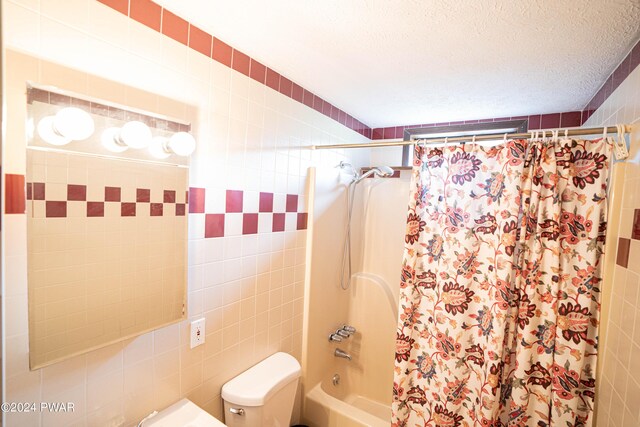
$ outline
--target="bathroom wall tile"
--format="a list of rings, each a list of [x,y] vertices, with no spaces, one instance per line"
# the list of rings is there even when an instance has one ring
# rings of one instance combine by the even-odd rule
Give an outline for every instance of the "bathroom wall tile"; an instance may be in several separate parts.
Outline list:
[[[635,209],[633,212],[633,220],[632,225],[631,238],[636,239],[640,239],[640,209]]]
[[[25,179],[24,175],[6,174],[5,177],[5,213],[10,214],[24,214],[26,207]],[[35,192],[34,195],[39,201],[41,194],[40,185]]]
[[[244,200],[242,191],[232,190],[226,190],[226,212],[243,212],[243,202]]]
[[[276,72],[270,68],[267,67],[266,78],[266,82],[267,86],[276,91],[279,91],[280,83],[280,74]]]
[[[250,66],[250,71],[249,76],[256,81],[262,84],[266,83],[265,82],[266,76],[266,67],[258,61],[251,59]]]
[[[640,368],[640,358],[636,357],[640,349],[640,322],[638,306],[638,279],[637,266],[640,261],[640,250],[636,237],[636,209],[640,209],[640,200],[637,193],[638,181],[638,167],[632,163],[627,165],[621,177],[624,181],[624,190],[617,197],[621,197],[623,209],[612,215],[619,215],[620,229],[618,233],[617,265],[612,278],[602,284],[605,289],[608,283],[612,284],[610,308],[607,318],[601,319],[601,327],[606,329],[601,333],[600,354],[600,367],[597,377],[599,394],[597,402],[598,419],[607,419],[606,425],[618,426],[638,424],[638,385],[631,373]],[[627,111],[629,103],[637,102],[633,96],[627,97],[628,93],[637,94],[640,87],[640,69],[635,69],[605,101],[602,92],[600,98],[595,100],[597,109],[585,122],[584,126],[599,126],[616,123],[618,111]],[[625,122],[633,122],[638,120],[640,112],[635,106],[633,116],[625,115]],[[607,232],[616,232],[615,226]]]
[[[244,213],[243,216],[243,228],[242,233],[243,235],[252,234],[256,234],[258,231],[258,213]]]
[[[631,242],[629,239],[621,238],[618,240],[617,257],[617,264],[621,266],[626,268],[628,264],[630,247]]]
[[[119,12],[123,14],[128,15],[129,7],[129,0],[98,0],[99,2],[111,7]]]
[[[251,75],[250,74],[250,58],[245,54],[236,49],[235,49],[233,53],[232,60],[232,68],[237,71],[247,76]]]
[[[131,18],[157,31],[160,31],[161,25],[161,20],[162,8],[158,5],[150,0],[129,0],[129,14]]]
[[[129,18],[128,1],[90,2],[83,33],[74,23],[79,17],[60,18],[60,23],[38,15],[38,9],[27,9],[10,2],[6,12],[25,26],[14,34],[23,34],[22,41],[8,40],[8,45],[38,56],[44,36],[64,46],[46,51],[52,62],[35,59],[35,80],[121,103],[127,103],[193,122],[206,146],[199,147],[192,162],[189,208],[190,228],[200,233],[189,238],[189,304],[207,318],[207,343],[200,350],[188,348],[188,321],[87,354],[85,362],[72,366],[68,386],[58,384],[54,376],[25,371],[27,334],[26,262],[8,262],[7,277],[20,279],[7,290],[12,295],[7,308],[7,333],[16,343],[8,346],[7,363],[22,368],[12,372],[7,384],[7,398],[40,401],[45,388],[52,397],[73,396],[79,390],[86,390],[85,403],[77,415],[89,425],[134,425],[144,415],[192,393],[217,415],[222,416],[220,388],[227,380],[278,349],[301,353],[301,336],[294,318],[301,319],[302,285],[294,285],[295,270],[287,265],[299,263],[290,248],[307,241],[295,231],[283,231],[288,227],[297,228],[306,166],[333,166],[346,157],[344,152],[313,154],[301,151],[296,147],[325,141],[360,142],[365,140],[327,117],[320,116],[299,102],[324,106],[323,100],[250,58],[248,73],[241,54],[237,54],[235,65],[243,74],[231,69],[234,49],[217,39],[197,51],[185,46],[185,24],[165,10],[162,15],[164,36]],[[33,211],[46,213],[46,201],[67,202],[67,185],[87,185],[85,200],[68,201],[68,215],[77,213],[75,202],[83,213],[121,214],[122,203],[132,203],[137,216],[117,220],[121,230],[112,237],[117,239],[136,227],[141,216],[151,217],[151,203],[168,203],[162,190],[146,184],[137,187],[150,190],[147,206],[136,206],[136,192],[126,192],[119,176],[104,176],[96,190],[90,182],[81,182],[82,170],[70,181],[60,173],[58,187],[44,188],[45,177],[31,183],[31,197],[42,204]],[[7,253],[26,253],[25,230],[8,216]],[[231,97],[248,99],[246,111],[236,123],[247,143],[230,138]],[[242,211],[225,214],[227,190],[243,192]],[[273,281],[281,291],[281,306],[269,306],[273,251],[278,272]],[[219,324],[225,306],[238,304],[239,320],[226,328]],[[204,361],[218,354],[220,375],[204,380]],[[227,238],[226,229],[231,228],[234,249],[224,253],[223,245],[210,243]],[[25,418],[9,418],[9,425],[43,425],[43,419],[33,420]],[[211,214],[218,216],[218,239],[203,239],[211,228]],[[175,214],[185,213],[184,196],[175,193]],[[245,212],[257,234],[242,236]],[[298,203],[287,219],[287,194],[298,196]],[[341,121],[341,111],[327,103],[329,115]],[[125,371],[135,376],[135,370],[142,372],[138,383],[125,379]],[[278,160],[279,171],[276,178],[276,148],[286,154]],[[10,133],[21,135],[25,132],[14,127],[23,120],[16,119]],[[10,75],[22,62],[12,57]],[[19,158],[25,147],[19,146],[10,159]],[[96,277],[95,285],[104,287],[109,280]],[[261,199],[260,193],[271,193],[270,201]],[[163,217],[173,208],[163,205]],[[24,159],[13,164],[24,169]],[[293,290],[297,303],[289,301]],[[279,236],[273,239],[274,224]],[[20,79],[30,74],[20,71]],[[260,82],[270,82],[270,86],[260,86]]]
[[[189,198],[188,202],[189,204],[189,213],[205,213],[205,189],[203,188],[189,187]]]
[[[222,41],[214,37],[213,39],[212,58],[215,60],[228,67],[231,67],[233,50],[231,47]]]
[[[186,45],[188,43],[189,29],[189,23],[166,9],[162,9],[162,33],[181,43]]]
[[[189,25],[189,47],[190,47],[207,56],[207,57],[211,57],[212,49],[212,38],[209,34],[197,27],[193,25]]]

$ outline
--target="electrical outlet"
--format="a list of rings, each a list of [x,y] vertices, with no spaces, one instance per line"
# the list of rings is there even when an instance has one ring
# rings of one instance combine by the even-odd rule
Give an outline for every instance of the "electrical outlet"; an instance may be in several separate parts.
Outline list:
[[[193,348],[199,346],[205,342],[205,318],[200,318],[202,319],[195,320],[191,322],[190,335],[190,347]]]

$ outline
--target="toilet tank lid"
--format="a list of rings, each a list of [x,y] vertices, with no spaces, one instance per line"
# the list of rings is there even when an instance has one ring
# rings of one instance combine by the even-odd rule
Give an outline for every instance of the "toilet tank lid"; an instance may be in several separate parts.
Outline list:
[[[174,427],[178,426],[201,427],[224,427],[224,424],[186,398],[182,399],[157,414],[143,423],[143,427]]]
[[[280,352],[274,354],[227,382],[222,388],[222,398],[227,402],[233,404],[247,406],[260,406],[265,404],[272,396],[289,383],[299,378],[301,371],[300,365],[294,357],[286,353]]]

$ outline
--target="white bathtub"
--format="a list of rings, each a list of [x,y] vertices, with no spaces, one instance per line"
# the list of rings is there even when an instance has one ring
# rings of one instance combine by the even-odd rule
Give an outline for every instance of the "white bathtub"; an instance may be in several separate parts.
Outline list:
[[[389,406],[358,395],[348,394],[340,399],[329,394],[332,386],[319,383],[306,394],[305,407],[306,422],[312,427],[390,427],[391,410]]]

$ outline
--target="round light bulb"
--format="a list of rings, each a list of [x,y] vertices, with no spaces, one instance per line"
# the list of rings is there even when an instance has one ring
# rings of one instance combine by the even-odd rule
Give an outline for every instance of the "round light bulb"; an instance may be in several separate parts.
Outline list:
[[[119,144],[115,141],[117,137],[120,132],[120,128],[115,127],[111,127],[104,130],[101,135],[101,142],[103,146],[108,150],[112,152],[119,153],[126,151],[129,148],[125,145]]]
[[[93,134],[95,129],[94,122],[90,114],[85,111],[75,107],[66,107],[57,112],[53,124],[54,131],[62,136],[74,140],[84,140],[88,138]]]
[[[46,142],[52,145],[60,146],[68,144],[72,140],[55,132],[53,125],[55,117],[53,116],[47,116],[42,119],[38,122],[37,129],[38,135]]]
[[[150,144],[152,137],[151,131],[147,125],[139,121],[130,121],[123,126],[120,130],[117,140],[118,143],[123,144],[131,148],[139,149],[146,148]]]
[[[166,147],[168,142],[168,138],[159,136],[152,138],[149,147],[149,151],[154,158],[161,159],[165,159],[169,157],[171,153],[167,151],[165,147]]]
[[[178,155],[183,156],[187,156],[191,155],[194,151],[196,147],[196,142],[193,136],[186,132],[177,132],[170,137],[168,144],[169,149]]]

